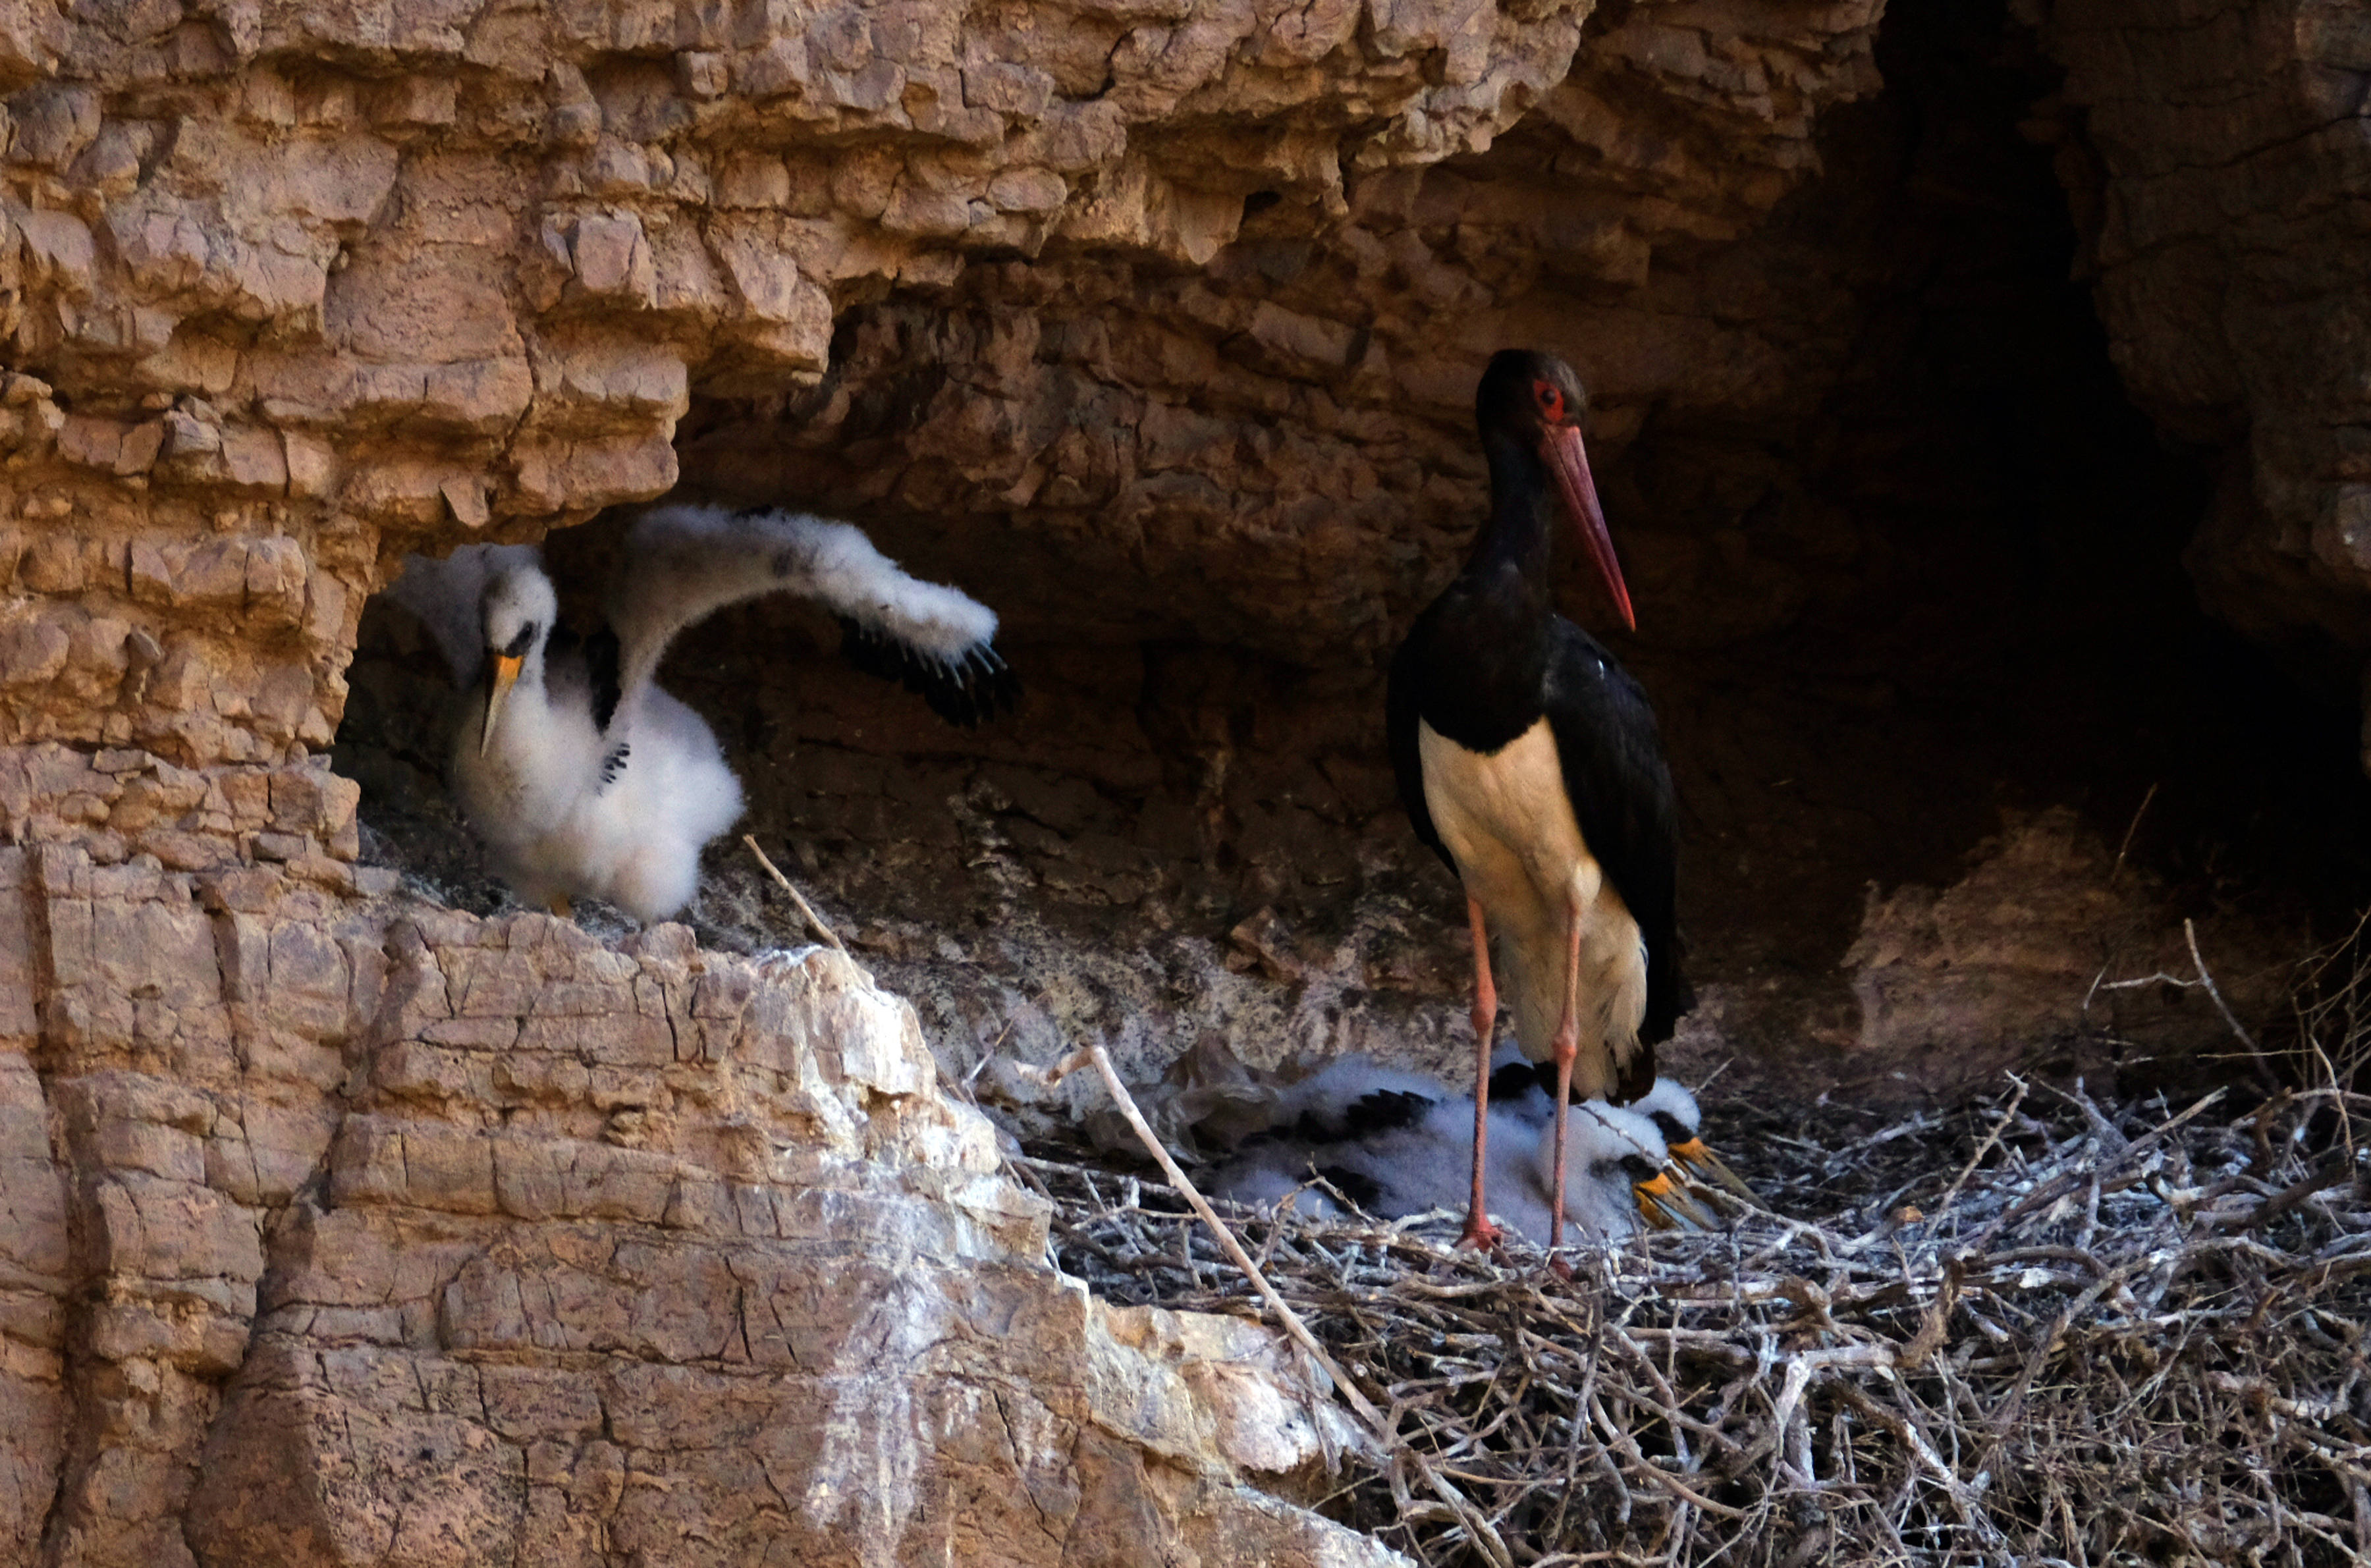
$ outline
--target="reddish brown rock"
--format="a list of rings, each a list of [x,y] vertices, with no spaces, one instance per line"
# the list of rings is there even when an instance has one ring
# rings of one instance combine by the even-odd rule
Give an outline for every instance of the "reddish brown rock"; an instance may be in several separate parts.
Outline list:
[[[2355,258],[2371,240],[2365,194],[2371,187],[2371,55],[2358,14],[2342,4],[2187,4],[2164,12],[2110,0],[2062,0],[2038,8],[2042,40],[2067,70],[2065,98],[2036,117],[2035,133],[2058,142],[2060,169],[2086,229],[2086,262],[2118,366],[2136,400],[2174,435],[2217,448],[2223,459],[2214,504],[2187,560],[2213,610],[2350,691],[2371,632],[2371,388],[2361,375],[2371,330]]]

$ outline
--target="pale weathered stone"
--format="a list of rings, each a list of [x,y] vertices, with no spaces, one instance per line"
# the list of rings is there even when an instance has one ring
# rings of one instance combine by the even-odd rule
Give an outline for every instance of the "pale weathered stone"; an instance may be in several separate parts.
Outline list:
[[[1316,1452],[1310,1406],[1260,1330],[1161,1317],[1162,1332],[1110,1335],[1083,1297],[1033,1264],[1044,1244],[1043,1210],[1008,1192],[1004,1227],[956,1234],[948,1210],[895,1189],[925,1170],[892,1152],[913,1144],[858,1134],[824,1185],[770,1175],[776,1135],[743,1155],[735,1132],[792,1078],[849,1122],[977,1122],[938,1098],[911,1015],[839,957],[815,951],[751,969],[655,935],[622,963],[563,926],[532,916],[494,928],[415,926],[406,946],[418,971],[456,977],[470,1009],[573,1013],[605,995],[578,987],[647,975],[689,1016],[726,1023],[760,1011],[772,1024],[715,1047],[700,1115],[668,1120],[670,1148],[629,1149],[568,1136],[486,1136],[444,1119],[488,1089],[463,1073],[424,1101],[417,1071],[375,1079],[406,1097],[347,1117],[330,1159],[329,1206],[295,1226],[264,1341],[237,1381],[198,1480],[191,1519],[204,1554],[292,1548],[352,1552],[428,1476],[444,1477],[438,1528],[476,1553],[588,1562],[595,1539],[538,1532],[543,1489],[573,1495],[586,1437],[600,1431],[627,1469],[660,1478],[708,1533],[759,1550],[884,1551],[955,1528],[960,1550],[1059,1555],[1082,1495],[1098,1485],[1137,1489],[1127,1511],[1153,1539],[1289,1519],[1232,1485],[1236,1470],[1297,1469]],[[1134,1444],[1203,1481],[1187,1513],[1133,1460],[1112,1466]],[[801,1503],[791,1514],[751,1515],[736,1497],[746,1463]],[[947,1488],[974,1498],[1018,1484],[1031,1492],[956,1525]],[[1065,1457],[1082,1422],[1122,1435],[1094,1462]],[[428,1216],[478,1228],[426,1249],[400,1238]],[[1205,1394],[1188,1391],[1196,1364],[1224,1355],[1233,1367]],[[1020,1414],[995,1389],[1026,1362],[1030,1392]],[[539,1101],[552,1133],[568,1125],[574,1100]],[[611,1529],[643,1533],[660,1523],[627,1508]],[[1348,1539],[1313,1521],[1292,1525],[1313,1543]],[[1164,1413],[1121,1389],[1166,1389]],[[515,1081],[523,1045],[502,1057]],[[735,1175],[704,1175],[720,1155]]]
[[[47,1529],[91,1562],[177,1561],[184,1527],[202,1561],[293,1549],[391,1560],[596,1562],[605,1540],[685,1524],[754,1550],[885,1551],[911,1539],[1011,1561],[1053,1561],[1093,1538],[1119,1487],[1139,1544],[1287,1530],[1329,1551],[1361,1551],[1336,1528],[1260,1502],[1237,1477],[1299,1468],[1314,1452],[1312,1400],[1259,1330],[1170,1319],[1113,1338],[1079,1292],[1044,1271],[1045,1207],[998,1177],[993,1135],[977,1113],[943,1100],[912,1013],[839,956],[816,950],[756,963],[704,954],[676,927],[612,950],[539,915],[491,925],[429,910],[391,925],[260,868],[189,878],[57,846],[0,858],[0,892],[44,911],[0,956],[57,1003],[43,1031],[67,1070],[54,1081],[64,1149],[52,1153],[40,1078],[17,1054],[0,1060],[0,1406],[15,1418],[0,1455],[0,1520],[20,1546]],[[225,819],[313,831],[352,812],[351,786],[308,767],[207,778],[123,750],[43,765],[50,790],[74,780],[161,811],[218,800]],[[664,1478],[681,1502],[590,1536],[549,1528],[623,1470]],[[120,1424],[147,1404],[137,1445],[89,1447],[69,1438],[68,1410]],[[68,1404],[64,1303],[82,1281],[83,1394]],[[801,1500],[790,1513],[747,1511],[745,1462]],[[366,1073],[316,1072],[302,1055],[313,1040],[361,1052]],[[645,1047],[610,1049],[594,1036],[618,1015],[655,1020]],[[226,1009],[243,1052],[196,1050],[190,1028]],[[490,1026],[484,1038],[433,1046],[407,1036],[434,1020]],[[1146,1471],[1145,1450],[1197,1482],[1181,1494]],[[1120,1389],[1165,1389],[1166,1412],[1112,1400]],[[983,1512],[948,1506],[983,1490],[1007,1501]],[[68,1248],[68,1171],[80,1230]],[[630,1108],[635,1146],[613,1141]]]

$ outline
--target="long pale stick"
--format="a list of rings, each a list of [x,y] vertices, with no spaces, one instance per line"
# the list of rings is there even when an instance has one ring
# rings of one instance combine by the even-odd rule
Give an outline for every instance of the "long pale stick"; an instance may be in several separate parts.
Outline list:
[[[1391,1422],[1349,1382],[1296,1311],[1285,1301],[1174,1159],[1138,1108],[1101,1044],[1093,1043],[1063,1058],[1043,1076],[1049,1086],[1083,1066],[1095,1066],[1115,1103],[1167,1179],[1218,1239],[1222,1248],[1278,1317],[1288,1335],[1308,1354],[1373,1433],[1387,1453],[1394,1450],[1405,1454],[1429,1487],[1456,1513],[1475,1543],[1498,1568],[1512,1568],[1511,1553],[1490,1522],[1415,1448],[1398,1442]]]
[[[842,941],[759,847],[754,836],[744,834],[743,841],[764,869],[792,899],[810,925],[832,946],[845,955],[848,951]]]

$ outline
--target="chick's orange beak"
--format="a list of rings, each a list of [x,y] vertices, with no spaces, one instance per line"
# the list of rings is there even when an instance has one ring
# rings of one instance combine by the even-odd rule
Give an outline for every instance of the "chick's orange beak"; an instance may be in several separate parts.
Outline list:
[[[1698,1137],[1669,1146],[1669,1153],[1684,1167],[1691,1177],[1711,1182],[1740,1196],[1751,1198],[1755,1195],[1748,1185]]]
[[[1651,1229],[1700,1228],[1703,1222],[1693,1203],[1667,1172],[1659,1171],[1656,1175],[1634,1186],[1641,1217]]]
[[[481,757],[489,748],[506,697],[518,679],[524,662],[523,655],[498,654],[494,657],[492,676],[481,734],[480,752]]]

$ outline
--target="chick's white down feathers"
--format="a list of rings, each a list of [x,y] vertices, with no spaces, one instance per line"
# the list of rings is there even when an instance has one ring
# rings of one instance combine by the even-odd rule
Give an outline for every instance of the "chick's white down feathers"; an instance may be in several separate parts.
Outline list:
[[[559,600],[535,547],[466,546],[443,561],[413,556],[389,595],[420,617],[445,654],[457,684],[475,686],[456,733],[450,779],[465,815],[486,844],[498,872],[523,899],[559,907],[574,895],[599,896],[647,924],[678,912],[697,891],[700,850],[740,816],[743,791],[708,723],[653,680],[665,650],[679,631],[728,604],[778,591],[813,599],[842,619],[851,658],[870,673],[902,680],[952,722],[971,723],[1012,705],[1016,685],[991,644],[996,617],[958,590],[910,578],[852,526],[798,513],[675,504],[644,514],[627,532],[611,571],[605,630],[587,640],[554,639]]]
[[[620,645],[620,684],[629,696],[647,686],[667,644],[678,631],[725,605],[778,591],[814,600],[839,618],[846,633],[845,653],[866,673],[903,682],[951,723],[972,725],[1012,705],[1015,688],[1009,670],[991,644],[999,623],[992,611],[954,588],[915,579],[885,556],[853,525],[788,512],[734,512],[715,505],[681,503],[658,507],[639,517],[625,538],[622,559],[633,569],[614,573],[606,611]]]
[[[700,849],[739,817],[742,790],[706,721],[663,689],[649,684],[630,708],[621,703],[606,731],[597,721],[596,676],[575,649],[555,653],[549,643],[557,596],[539,564],[523,560],[495,572],[484,589],[485,639],[491,659],[525,640],[516,674],[491,717],[482,702],[467,705],[451,754],[450,777],[465,815],[484,841],[497,871],[523,900],[557,907],[577,895],[602,898],[649,924],[680,910],[696,890]],[[495,664],[481,684],[492,702]]]
[[[1299,1189],[1296,1205],[1303,1213],[1338,1216],[1341,1206],[1311,1183],[1322,1176],[1371,1213],[1392,1219],[1433,1210],[1463,1211],[1471,1193],[1475,1101],[1434,1079],[1354,1055],[1338,1058],[1278,1094],[1270,1132],[1246,1141],[1211,1180],[1216,1193],[1249,1205],[1272,1205]],[[1635,1233],[1641,1224],[1637,1187],[1664,1169],[1669,1154],[1654,1119],[1595,1101],[1574,1105],[1569,1114],[1566,1216],[1594,1239],[1612,1241]],[[1495,1090],[1489,1112],[1486,1176],[1496,1217],[1537,1243],[1546,1243],[1553,1212],[1553,1094],[1533,1085],[1521,1090]]]

